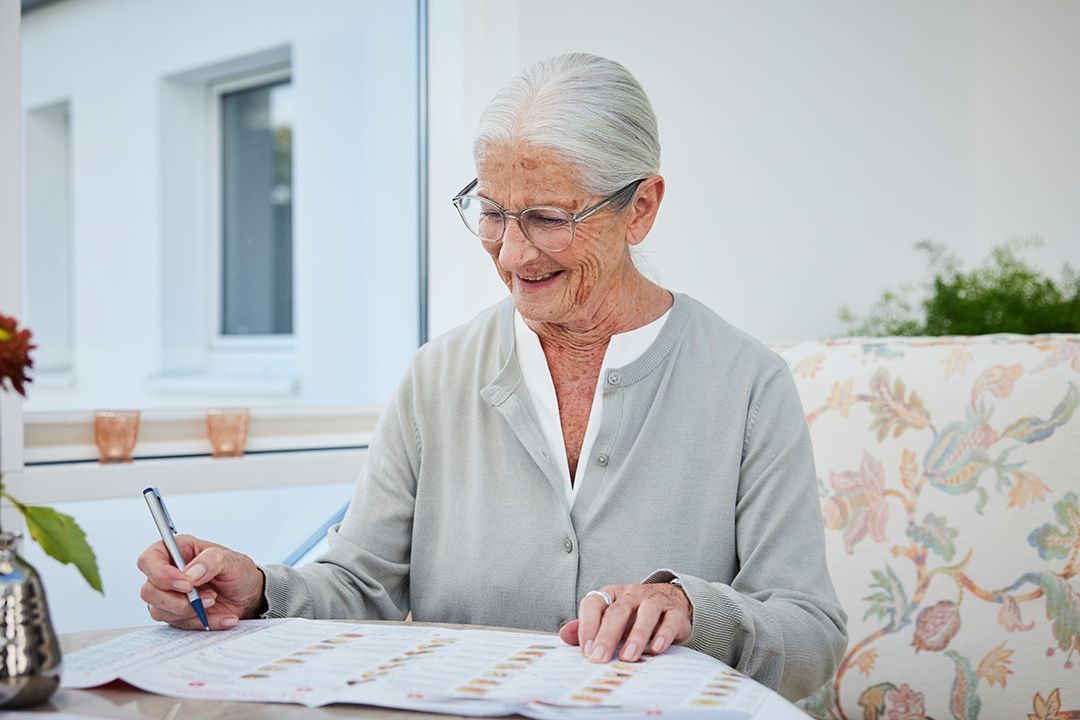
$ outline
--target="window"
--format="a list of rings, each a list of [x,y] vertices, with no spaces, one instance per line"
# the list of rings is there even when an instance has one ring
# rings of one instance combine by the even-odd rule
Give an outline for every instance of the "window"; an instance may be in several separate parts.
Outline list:
[[[39,384],[63,385],[71,382],[72,361],[71,306],[72,299],[71,244],[70,108],[67,100],[31,110],[25,114],[25,267],[27,289],[25,323],[33,328],[36,345],[34,381]]]
[[[74,570],[36,555],[59,626],[74,631],[108,619],[113,626],[141,616],[133,555],[154,538],[137,488],[160,485],[186,528],[273,562],[285,559],[347,500],[380,407],[400,380],[419,341],[420,131],[417,4],[390,0],[328,2],[315,14],[302,2],[274,3],[261,8],[256,23],[246,9],[217,3],[165,15],[153,4],[100,0],[94,3],[54,3],[21,17],[22,116],[25,122],[27,224],[24,283],[5,286],[28,297],[28,319],[38,342],[34,380],[20,419],[17,403],[7,403],[0,427],[6,486],[24,502],[53,504],[76,514],[98,554],[110,601],[93,598]],[[93,409],[132,408],[143,411],[133,465],[97,465],[92,429]],[[246,456],[240,459],[210,459],[204,410],[224,405],[252,408]],[[281,523],[280,508],[305,509],[268,545],[266,523]],[[8,229],[10,213],[0,213],[3,243],[18,243],[19,233]],[[68,383],[44,383],[43,366],[71,377]]]
[[[293,327],[292,256],[292,166],[293,96],[291,80],[286,80],[234,90],[217,88],[220,120],[221,241],[217,340],[241,336],[291,336]]]
[[[72,369],[67,385],[39,383],[41,366],[26,405],[30,420],[83,422],[68,414],[104,408],[138,408],[152,425],[151,413],[184,412],[185,423],[207,407],[240,406],[253,408],[252,437],[262,431],[261,413],[347,406],[369,410],[387,401],[418,345],[420,328],[418,82],[416,5],[383,0],[358,11],[353,3],[337,4],[333,13],[310,15],[299,5],[274,6],[257,27],[245,24],[243,14],[193,11],[178,21],[117,0],[101,0],[152,41],[138,55],[138,84],[97,84],[92,78],[127,76],[134,62],[115,34],[83,34],[62,23],[81,4],[61,5],[23,17],[24,113],[70,98],[67,118],[71,211],[68,215],[70,274],[33,274],[32,255],[62,257],[42,246],[27,247],[26,294],[68,308],[67,342],[39,343],[37,359],[56,351]],[[49,462],[58,460],[74,443],[59,437],[49,444]],[[237,27],[234,33],[206,36],[207,22]],[[36,319],[31,329],[44,341],[46,328]],[[149,449],[149,425],[145,444],[136,447],[136,458]],[[45,193],[52,204],[64,205],[61,195]],[[94,450],[84,442],[72,460]],[[54,42],[60,42],[64,56],[56,59]],[[296,447],[283,436],[279,448]],[[264,45],[268,31],[278,44]]]

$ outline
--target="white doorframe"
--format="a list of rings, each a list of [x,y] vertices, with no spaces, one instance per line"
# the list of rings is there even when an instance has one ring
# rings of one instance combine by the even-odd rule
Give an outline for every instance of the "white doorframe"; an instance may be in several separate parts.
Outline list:
[[[0,313],[22,319],[23,300],[22,213],[22,167],[20,65],[21,44],[20,40],[21,6],[20,2],[0,2],[0,159],[0,241]],[[0,470],[11,479],[23,470],[23,434],[21,398],[9,391],[0,393]],[[9,508],[3,511],[3,527],[12,530],[21,529],[21,517]]]

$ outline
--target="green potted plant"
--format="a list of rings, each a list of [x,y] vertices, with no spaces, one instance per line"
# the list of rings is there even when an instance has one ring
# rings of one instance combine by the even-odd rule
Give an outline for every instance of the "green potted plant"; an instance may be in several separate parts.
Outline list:
[[[58,641],[50,619],[44,589],[37,571],[18,555],[19,536],[0,530],[0,710],[40,703],[49,698],[59,685],[61,655]],[[9,501],[23,516],[31,536],[47,554],[64,564],[73,563],[93,589],[104,593],[95,555],[87,542],[85,534],[72,517],[47,507],[26,505],[11,496],[5,489],[0,474],[0,498]],[[26,370],[32,366],[30,352],[34,347],[29,329],[19,329],[15,318],[0,315],[0,391],[13,390],[25,397]]]
[[[958,258],[941,244],[928,241],[917,242],[915,249],[927,255],[928,279],[923,283],[924,299],[919,303],[914,302],[915,287],[908,285],[885,291],[865,315],[857,316],[845,305],[840,310],[840,320],[848,326],[845,334],[872,336],[908,336],[977,335],[991,333],[1010,333],[1027,334],[1080,332],[1080,275],[1066,263],[1057,281],[1043,273],[1022,257],[1024,251],[1042,246],[1038,239],[1022,239],[999,245],[975,268],[965,272]]]

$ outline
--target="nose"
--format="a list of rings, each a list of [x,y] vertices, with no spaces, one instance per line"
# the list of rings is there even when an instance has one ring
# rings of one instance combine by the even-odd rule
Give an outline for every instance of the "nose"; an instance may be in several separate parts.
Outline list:
[[[539,257],[540,253],[536,247],[523,233],[517,218],[507,217],[507,223],[498,256],[500,266],[507,271],[512,271],[523,266]]]

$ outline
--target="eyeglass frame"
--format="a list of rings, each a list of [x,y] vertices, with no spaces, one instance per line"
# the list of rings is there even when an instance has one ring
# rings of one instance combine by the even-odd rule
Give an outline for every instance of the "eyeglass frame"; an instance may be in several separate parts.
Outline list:
[[[512,218],[517,221],[523,235],[535,246],[549,252],[562,252],[569,248],[573,242],[577,225],[584,221],[632,188],[636,191],[637,187],[649,178],[635,180],[590,206],[577,213],[571,213],[564,208],[553,206],[530,206],[513,213],[505,209],[495,201],[478,195],[469,194],[478,184],[478,178],[475,178],[452,198],[452,202],[458,211],[459,215],[468,229],[485,244],[492,245],[503,240],[509,227],[508,220]],[[565,215],[569,218],[571,230],[569,244],[557,250],[544,248],[535,243],[525,230],[520,221],[521,214],[538,210],[556,211]],[[471,228],[465,218],[460,202],[468,197],[492,204],[503,214],[503,228],[498,240],[486,240]]]

